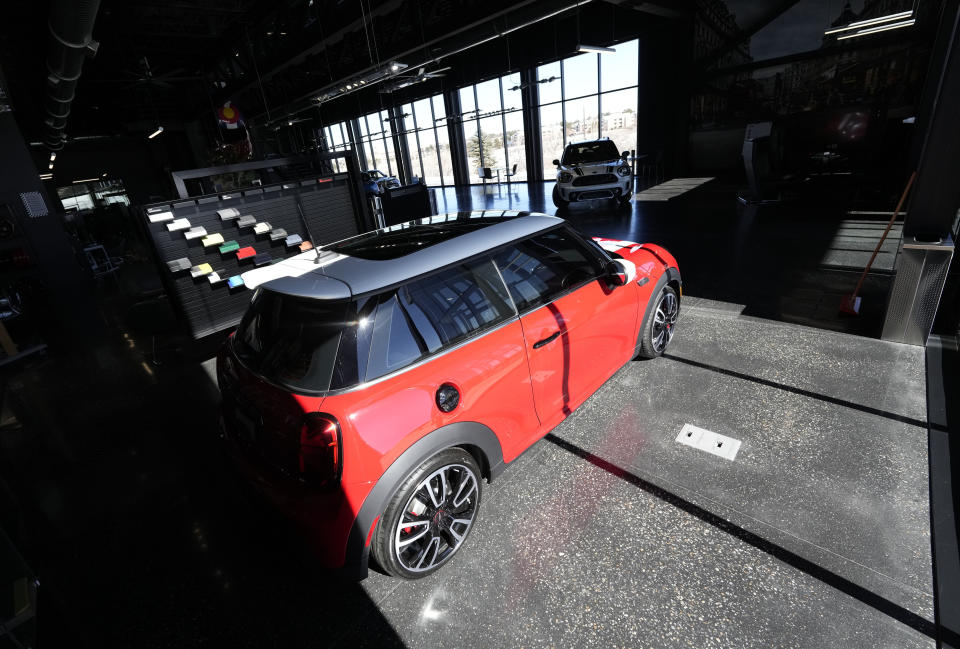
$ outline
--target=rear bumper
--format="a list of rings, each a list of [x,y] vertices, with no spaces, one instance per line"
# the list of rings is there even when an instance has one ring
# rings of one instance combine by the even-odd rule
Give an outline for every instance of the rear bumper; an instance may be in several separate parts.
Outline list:
[[[319,490],[286,475],[267,464],[253,451],[237,439],[228,422],[221,415],[220,430],[225,452],[238,472],[253,488],[257,495],[293,522],[306,536],[307,543],[323,567],[341,572],[351,577],[366,576],[366,566],[345,566],[345,553],[348,538],[356,516],[342,488],[330,490]]]

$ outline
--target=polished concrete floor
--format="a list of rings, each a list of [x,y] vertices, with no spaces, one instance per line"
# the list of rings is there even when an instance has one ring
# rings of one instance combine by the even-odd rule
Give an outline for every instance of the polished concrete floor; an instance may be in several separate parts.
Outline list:
[[[218,400],[211,357],[218,340],[197,344],[151,333],[172,327],[170,311],[161,299],[122,309],[105,297],[105,325],[74,346],[54,345],[50,353],[3,375],[3,413],[0,428],[0,519],[41,580],[40,646],[171,647],[475,646],[480,647],[933,647],[933,637],[923,350],[829,330],[842,320],[804,327],[791,298],[772,298],[767,274],[809,282],[837,271],[830,255],[841,230],[813,217],[814,234],[797,223],[797,214],[754,215],[741,238],[727,231],[746,218],[733,205],[709,218],[705,193],[655,208],[640,203],[628,212],[571,209],[566,217],[603,235],[665,242],[678,253],[686,284],[679,331],[666,358],[627,364],[586,403],[486,489],[479,521],[462,555],[440,573],[415,583],[393,580],[375,572],[361,584],[342,582],[319,570],[287,523],[252,499],[219,453],[215,429]],[[675,442],[687,422],[739,440],[742,444],[733,462]],[[783,266],[758,273],[749,262],[775,234],[822,242],[816,254],[791,250]],[[810,305],[839,289],[811,288]],[[792,222],[796,236],[774,226]]]

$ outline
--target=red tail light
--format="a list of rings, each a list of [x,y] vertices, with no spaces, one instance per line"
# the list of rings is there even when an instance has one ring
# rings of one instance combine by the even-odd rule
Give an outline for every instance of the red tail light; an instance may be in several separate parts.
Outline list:
[[[302,477],[309,483],[320,486],[326,486],[339,481],[342,471],[342,444],[339,424],[333,416],[321,413],[307,413],[301,426],[300,440],[299,468]]]

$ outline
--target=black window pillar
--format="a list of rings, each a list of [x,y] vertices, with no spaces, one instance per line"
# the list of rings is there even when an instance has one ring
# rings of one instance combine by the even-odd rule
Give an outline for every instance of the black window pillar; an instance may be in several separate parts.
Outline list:
[[[541,138],[541,129],[539,109],[539,88],[536,67],[526,67],[521,70],[521,94],[525,150],[527,165],[527,175],[528,181],[543,181],[543,156]]]
[[[356,153],[359,165],[361,170],[366,170],[370,168],[366,159],[364,148],[361,139],[361,131],[359,127],[359,121],[356,119],[346,121],[349,138],[353,149]]]
[[[960,1],[950,0],[943,3],[940,24],[934,47],[933,57],[921,99],[917,138],[920,144],[917,175],[908,212],[904,219],[903,235],[932,239],[944,238],[950,232],[960,206],[960,183],[956,183],[960,160],[960,131],[957,127],[956,117],[960,112],[960,29]]]
[[[405,123],[402,106],[398,107],[390,107],[388,110],[392,132],[393,145],[395,150],[395,156],[398,165],[397,176],[404,185],[410,184],[412,178],[417,172],[412,169],[412,164],[407,144],[408,140],[406,133],[407,129]]]
[[[656,33],[640,36],[638,44],[637,152],[653,158],[662,154],[665,173],[669,176],[679,175],[685,172],[688,135],[688,123],[691,89],[690,85],[692,62],[692,23],[688,21],[678,21]]]
[[[467,166],[467,160],[463,128],[460,116],[462,110],[459,99],[459,93],[455,90],[450,90],[443,93],[445,111],[447,116],[446,125],[450,145],[454,182],[456,186],[470,185],[470,178]]]

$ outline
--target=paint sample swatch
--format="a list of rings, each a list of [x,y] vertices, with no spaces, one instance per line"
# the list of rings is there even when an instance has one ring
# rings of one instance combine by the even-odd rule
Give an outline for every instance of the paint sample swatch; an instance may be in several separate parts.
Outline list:
[[[186,239],[190,240],[206,236],[207,234],[206,230],[203,226],[199,226],[190,229],[184,233]]]
[[[171,211],[166,211],[157,213],[148,215],[149,221],[152,223],[157,223],[169,221],[172,221],[174,217]]]
[[[179,272],[191,268],[192,265],[188,258],[182,258],[166,262],[171,272]]]
[[[249,247],[240,248],[236,253],[237,259],[242,260],[256,256],[256,252],[254,248],[247,246]]]
[[[168,231],[174,231],[183,230],[187,229],[191,227],[189,220],[185,218],[176,219],[167,225]]]
[[[223,244],[224,240],[223,236],[219,233],[215,233],[207,236],[202,239],[202,245],[206,247]]]
[[[203,263],[193,267],[190,269],[191,277],[196,278],[211,273],[212,269],[211,265],[207,263]]]
[[[227,254],[235,251],[239,249],[239,244],[235,241],[231,240],[226,242],[220,246],[218,250],[220,254]]]

